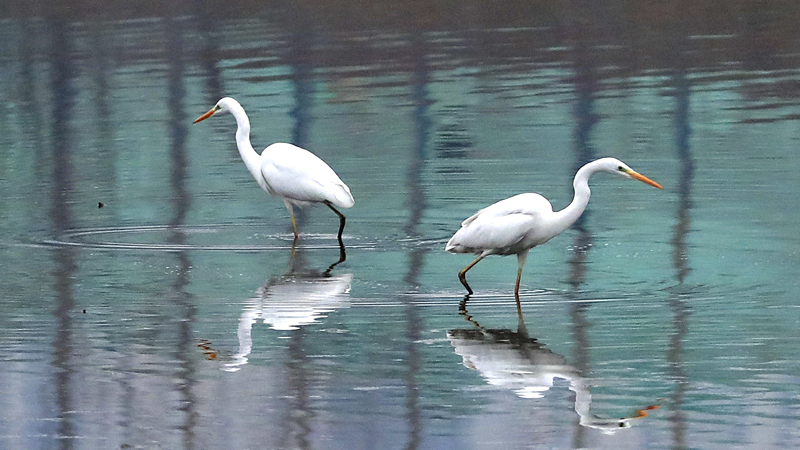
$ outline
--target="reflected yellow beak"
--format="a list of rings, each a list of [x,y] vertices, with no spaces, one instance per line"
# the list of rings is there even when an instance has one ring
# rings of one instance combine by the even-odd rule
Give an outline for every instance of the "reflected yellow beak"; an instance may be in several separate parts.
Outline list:
[[[654,181],[632,170],[627,173],[631,176],[631,177],[635,179],[643,182],[659,189],[664,189],[661,185]]]
[[[632,418],[641,418],[649,416],[647,411],[659,409],[661,407],[658,405],[650,405],[642,409],[636,410],[636,415],[631,417]]]
[[[218,109],[215,105],[215,107],[196,119],[193,123],[197,123],[206,119],[212,116],[214,113],[218,111]]]

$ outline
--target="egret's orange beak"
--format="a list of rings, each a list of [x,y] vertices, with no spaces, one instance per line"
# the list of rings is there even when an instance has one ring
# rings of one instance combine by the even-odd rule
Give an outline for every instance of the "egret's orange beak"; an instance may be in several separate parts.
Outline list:
[[[210,117],[219,110],[219,108],[215,106],[215,107],[196,119],[193,123],[197,123],[206,119]]]
[[[664,189],[661,185],[654,181],[634,171],[629,171],[628,173],[631,177],[635,179],[643,182],[659,189]],[[201,117],[198,121],[204,118],[206,117]]]

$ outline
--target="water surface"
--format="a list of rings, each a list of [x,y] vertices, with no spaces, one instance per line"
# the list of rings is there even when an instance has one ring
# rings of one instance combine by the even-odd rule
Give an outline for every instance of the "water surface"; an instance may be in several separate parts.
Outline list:
[[[790,448],[800,446],[800,344],[798,202],[798,37],[792,20],[800,11],[793,4],[732,2],[729,9],[677,2],[628,8],[623,1],[562,5],[514,3],[496,10],[472,1],[450,7],[402,2],[356,10],[344,5],[271,6],[206,2],[138,10],[112,3],[106,12],[72,1],[53,10],[15,9],[0,21],[3,111],[0,123],[0,362],[0,448],[340,448],[345,449],[539,448]],[[520,292],[524,329],[512,299],[516,259],[489,257],[469,272],[475,295],[467,299],[456,275],[472,257],[445,253],[444,244],[464,219],[481,207],[519,192],[542,192],[558,210],[571,201],[571,177],[583,163],[601,156],[616,156],[666,187],[663,191],[602,174],[592,178],[592,201],[579,223],[529,256]],[[347,260],[338,265],[337,217],[326,208],[311,208],[299,217],[302,236],[293,258],[291,226],[283,204],[261,192],[244,167],[235,148],[233,118],[223,115],[193,126],[191,122],[226,94],[238,98],[250,115],[256,149],[281,140],[313,149],[345,179],[357,199],[344,234]]]

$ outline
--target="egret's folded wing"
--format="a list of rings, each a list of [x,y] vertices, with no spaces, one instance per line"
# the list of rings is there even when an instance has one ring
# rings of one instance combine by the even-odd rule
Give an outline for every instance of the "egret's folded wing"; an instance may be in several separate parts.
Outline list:
[[[317,202],[328,201],[336,205],[347,208],[353,206],[354,202],[348,187],[328,165],[314,154],[303,149],[289,144],[282,144],[282,148],[275,148],[276,143],[264,150],[270,153],[261,166],[261,171],[270,191],[281,196],[301,201]]]
[[[497,249],[500,254],[503,249],[515,246],[524,238],[530,229],[532,218],[529,214],[517,213],[489,218],[485,216],[475,219],[455,233],[448,243],[445,250],[463,253],[469,253],[492,249]]]

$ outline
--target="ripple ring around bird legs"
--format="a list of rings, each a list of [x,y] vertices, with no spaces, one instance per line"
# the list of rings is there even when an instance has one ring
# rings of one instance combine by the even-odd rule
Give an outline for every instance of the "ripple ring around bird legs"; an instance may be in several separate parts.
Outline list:
[[[289,244],[285,234],[251,234],[252,224],[221,224],[219,225],[152,225],[117,227],[90,228],[67,230],[55,237],[33,241],[33,245],[39,245],[117,250],[182,251],[192,250],[209,251],[226,251],[249,252],[280,251],[291,249],[294,244]],[[307,234],[306,238],[314,239],[315,244],[310,246],[307,241],[304,247],[318,249],[340,248],[340,258],[342,245],[325,242],[330,235]],[[200,236],[199,241],[205,234],[214,237],[214,244],[192,243],[192,236]],[[189,237],[189,243],[175,243],[168,240],[175,233],[180,233]],[[366,242],[359,244],[351,244],[351,248],[364,249],[376,248],[376,242]],[[251,243],[238,245],[235,241],[250,241],[255,239],[265,242],[261,244]],[[221,234],[234,243],[219,243]],[[239,235],[239,229],[245,233]]]

